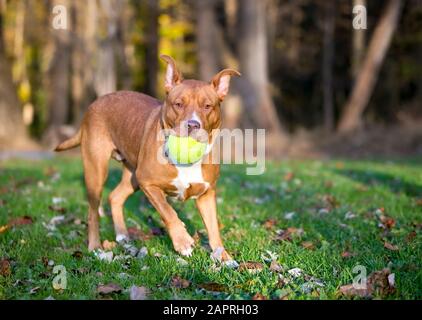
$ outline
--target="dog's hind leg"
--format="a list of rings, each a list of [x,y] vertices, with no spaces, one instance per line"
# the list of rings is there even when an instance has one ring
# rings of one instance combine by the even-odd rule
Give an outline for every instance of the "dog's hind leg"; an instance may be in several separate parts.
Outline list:
[[[116,241],[119,242],[123,240],[128,239],[128,233],[124,219],[123,208],[124,204],[128,197],[136,191],[139,187],[134,174],[131,170],[124,166],[122,174],[122,178],[120,182],[114,190],[110,193],[109,198],[112,214],[116,236]]]
[[[104,184],[107,178],[108,172],[108,163],[113,149],[111,145],[107,145],[104,141],[86,138],[88,139],[83,139],[81,146],[84,170],[84,174],[89,206],[88,219],[88,249],[91,251],[101,247],[101,244],[99,230],[99,209],[101,201],[101,196]]]

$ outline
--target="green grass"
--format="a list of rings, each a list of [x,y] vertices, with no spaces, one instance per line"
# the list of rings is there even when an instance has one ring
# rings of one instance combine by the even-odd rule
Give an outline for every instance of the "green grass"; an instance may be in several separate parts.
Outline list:
[[[254,273],[226,268],[215,270],[206,245],[208,239],[203,236],[192,257],[186,259],[188,266],[180,265],[167,235],[155,236],[145,242],[135,241],[135,247],[147,246],[149,253],[144,259],[133,258],[109,263],[98,259],[86,249],[86,225],[70,223],[59,225],[55,231],[49,232],[43,224],[60,214],[49,209],[55,196],[66,200],[58,206],[65,207],[67,214],[86,221],[87,206],[82,176],[81,162],[74,158],[62,157],[43,161],[8,161],[0,164],[0,226],[5,225],[11,218],[29,215],[35,220],[33,224],[14,227],[0,234],[0,257],[11,262],[11,274],[0,275],[0,299],[43,299],[49,296],[59,299],[97,299],[96,287],[100,284],[115,283],[126,289],[133,285],[149,287],[151,299],[248,299],[258,292],[269,298],[286,295],[288,299],[327,299],[346,298],[338,295],[339,286],[351,283],[356,275],[352,270],[357,264],[366,267],[368,274],[388,266],[395,275],[396,291],[382,299],[422,299],[422,233],[420,228],[422,221],[422,207],[418,201],[422,196],[422,162],[418,160],[400,161],[288,161],[267,164],[267,172],[261,176],[247,176],[243,166],[224,166],[218,187],[220,221],[223,225],[222,234],[227,248],[238,262],[253,261],[264,263],[264,270]],[[151,224],[160,225],[158,213],[148,204],[142,193],[138,192],[129,198],[124,209],[128,226],[138,226],[146,233]],[[305,274],[322,280],[324,287],[305,292],[302,285],[310,279],[300,276],[284,286],[279,283],[279,274],[272,272],[262,256],[268,250],[277,254],[277,262],[284,267],[283,277],[287,277],[286,269],[301,268]],[[204,227],[192,201],[173,204],[192,235],[196,230],[205,235]],[[54,265],[64,265],[67,271],[67,289],[57,291],[52,287],[53,267],[45,264],[49,260],[54,261]],[[376,211],[383,207],[385,214],[395,219],[396,223],[389,234],[383,234]],[[302,228],[304,232],[290,241],[274,241],[277,229]],[[101,220],[101,239],[115,240],[111,218],[107,216]],[[111,169],[103,200],[119,181],[120,169],[115,163]],[[199,289],[203,283],[217,283],[225,286],[224,292],[214,293]],[[172,286],[171,278],[179,276],[192,282],[188,288],[180,289]],[[124,289],[122,293],[110,295],[114,299],[128,299],[129,293]],[[271,218],[276,218],[276,224],[270,229],[264,228],[264,222]],[[393,251],[384,248],[384,240],[398,246],[399,250]],[[312,251],[302,246],[303,241],[312,242],[315,247]],[[355,253],[351,258],[341,258],[344,251]],[[320,209],[330,206],[327,196],[333,206],[328,213]],[[79,249],[83,257],[77,258],[71,254]],[[123,253],[123,248],[117,247],[113,250],[116,255]],[[410,241],[406,236],[416,230],[416,236]],[[55,170],[61,175],[57,180],[51,177]],[[290,212],[296,213],[290,220],[283,217]],[[356,216],[351,219],[345,219],[348,212]],[[295,173],[292,179],[286,178],[288,172]],[[104,201],[106,212],[109,205]]]

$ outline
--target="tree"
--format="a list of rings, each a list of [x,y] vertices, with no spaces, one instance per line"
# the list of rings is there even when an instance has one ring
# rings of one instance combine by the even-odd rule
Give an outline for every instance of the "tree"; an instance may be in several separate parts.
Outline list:
[[[219,71],[220,66],[220,62],[218,58],[219,52],[214,48],[217,45],[218,33],[219,32],[215,13],[215,8],[216,0],[198,0],[196,3],[197,35],[197,40],[199,64],[199,76],[201,80],[210,81],[215,74]]]
[[[324,122],[324,127],[327,132],[333,131],[335,122],[334,115],[333,92],[333,85],[332,81],[333,77],[334,49],[335,14],[336,12],[335,7],[335,2],[324,1],[323,5],[324,9],[323,34],[323,55],[322,66],[323,88],[323,100]]]
[[[285,142],[285,133],[280,123],[278,115],[270,93],[270,87],[268,75],[267,29],[266,22],[266,18],[267,0],[258,1],[252,0],[243,0],[238,7],[238,53],[243,82],[241,90],[242,100],[247,113],[251,116],[254,127],[267,129],[272,143],[279,145]]]
[[[358,128],[362,120],[362,115],[368,103],[377,80],[380,68],[387,52],[398,23],[402,5],[402,0],[390,0],[388,3],[372,36],[366,56],[358,75],[350,97],[344,108],[344,111],[339,123],[338,130],[341,133],[349,132]]]
[[[68,29],[58,28],[51,28],[51,37],[48,45],[50,50],[54,53],[49,65],[47,75],[46,83],[48,95],[47,99],[47,103],[49,115],[47,132],[44,135],[44,141],[47,145],[52,146],[58,143],[61,126],[63,126],[67,121],[69,113],[69,93],[70,85],[71,45],[71,37]],[[69,0],[53,0],[51,11],[56,6],[62,5],[65,8],[70,8],[69,4]],[[63,12],[67,15],[67,11]]]
[[[12,77],[11,65],[8,60],[6,54],[4,35],[4,22],[3,18],[4,10],[3,5],[5,4],[0,0],[0,84],[0,148],[18,147],[24,145],[29,142],[25,126],[22,119],[22,114],[19,100],[17,96],[16,89]]]
[[[159,67],[158,54],[158,46],[159,36],[158,31],[159,1],[153,0],[147,0],[146,2],[148,17],[147,15],[146,30],[146,62],[146,93],[156,97],[157,91],[157,76]]]

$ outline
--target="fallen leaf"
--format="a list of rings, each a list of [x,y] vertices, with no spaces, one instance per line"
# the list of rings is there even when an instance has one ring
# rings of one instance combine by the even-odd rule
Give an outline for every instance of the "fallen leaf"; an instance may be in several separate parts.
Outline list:
[[[210,292],[227,292],[228,290],[228,289],[225,285],[214,282],[208,282],[210,283],[205,283],[198,285],[198,287]]]
[[[294,235],[300,237],[303,233],[303,229],[300,228],[290,227],[285,230],[283,230],[281,229],[276,231],[276,235],[275,240],[278,241],[292,241]]]
[[[99,260],[103,260],[108,262],[112,262],[113,260],[113,253],[112,251],[108,251],[98,250],[94,252],[94,254]]]
[[[314,250],[315,248],[315,246],[313,242],[309,241],[305,241],[301,243],[301,246],[306,249],[310,250]]]
[[[113,293],[119,293],[123,290],[122,289],[118,284],[110,283],[111,284],[103,285],[98,285],[96,291],[97,293],[101,295],[105,295]]]
[[[180,289],[184,289],[190,286],[190,281],[182,278],[178,276],[174,277],[173,277],[171,281],[171,285],[176,288]]]
[[[252,300],[267,300],[267,297],[260,293],[256,293],[252,298]]]
[[[346,259],[349,258],[350,258],[356,255],[357,254],[347,251],[345,251],[341,253],[341,257]]]
[[[282,272],[283,270],[283,268],[277,261],[273,260],[270,265],[270,271],[277,272]]]
[[[400,250],[399,249],[399,247],[388,242],[384,242],[384,247],[389,250],[394,251]]]
[[[343,295],[349,297],[360,297],[365,298],[370,297],[370,295],[369,291],[365,288],[361,288],[357,287],[353,284],[347,284],[349,285],[344,285],[339,288],[339,292]]]
[[[411,242],[415,239],[417,235],[416,231],[411,231],[406,237],[406,242]]]
[[[151,234],[154,236],[163,236],[165,234],[165,230],[163,228],[159,227],[151,227]]]
[[[389,230],[390,230],[394,227],[396,223],[395,219],[392,218],[386,215],[380,215],[379,218],[380,222],[379,226],[384,229]]]
[[[331,210],[335,208],[338,208],[340,205],[339,201],[332,195],[328,194],[323,196],[323,201],[325,202],[326,206],[327,207]]]
[[[111,250],[115,248],[117,244],[116,242],[107,240],[104,240],[102,244],[104,250],[110,251]]]
[[[239,265],[239,271],[244,271],[246,270],[251,273],[254,273],[262,271],[264,267],[262,263],[258,262],[249,261],[245,262],[241,262]]]
[[[422,206],[422,198],[420,198],[416,200],[416,205],[418,206]]]
[[[289,212],[284,215],[284,219],[289,220],[293,219],[296,214],[295,212]]]
[[[291,181],[294,177],[294,173],[292,172],[288,172],[284,175],[283,180],[286,181]]]
[[[142,259],[148,255],[148,249],[145,247],[143,247],[138,251],[137,256],[138,259]]]
[[[176,260],[179,265],[182,266],[188,266],[188,262],[182,258],[180,257],[179,256]]]
[[[303,272],[303,270],[299,268],[293,268],[287,271],[292,277],[297,278],[301,276],[302,276]]]
[[[63,214],[67,212],[67,209],[63,207],[56,205],[49,205],[48,208],[50,211],[59,213]]]
[[[34,294],[39,291],[40,287],[38,286],[36,287],[31,288],[29,292],[30,294]]]
[[[272,229],[278,222],[277,221],[275,218],[270,218],[266,220],[263,224],[264,228],[268,230]]]
[[[29,216],[25,215],[26,216],[11,219],[8,223],[7,225],[10,227],[25,225],[32,224],[33,222],[33,218]]]
[[[4,277],[12,275],[11,274],[11,265],[9,260],[5,258],[4,258],[0,260],[0,276],[4,276]]]
[[[344,295],[350,297],[356,297],[370,298],[376,295],[383,297],[392,294],[395,290],[395,280],[394,274],[391,273],[389,268],[385,268],[379,271],[375,271],[368,276],[367,280],[366,285],[359,286],[352,284],[345,285],[340,287],[339,292]]]
[[[8,230],[9,229],[9,225],[2,225],[4,226],[0,226],[0,234]]]
[[[132,287],[131,285],[129,292],[130,300],[147,300],[148,298],[149,291],[146,287],[140,286],[141,287],[133,285]]]
[[[81,251],[77,250],[72,253],[72,257],[79,259],[82,259],[83,255],[83,253]]]
[[[128,232],[130,239],[135,240],[139,240],[144,241],[148,240],[152,238],[151,234],[147,234],[143,232],[143,231],[136,227],[129,227],[128,230]]]

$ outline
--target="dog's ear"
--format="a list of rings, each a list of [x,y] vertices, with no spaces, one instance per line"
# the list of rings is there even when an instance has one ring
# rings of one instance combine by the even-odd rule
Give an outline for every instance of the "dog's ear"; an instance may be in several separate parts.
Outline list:
[[[237,71],[233,69],[224,69],[214,76],[214,77],[211,82],[211,83],[215,89],[220,100],[222,101],[228,93],[229,88],[230,80],[232,76],[240,76],[241,74]]]
[[[183,79],[182,75],[177,68],[175,62],[173,58],[167,55],[161,55],[160,58],[166,62],[167,62],[167,68],[165,76],[165,88],[167,93],[176,85],[182,83]]]

